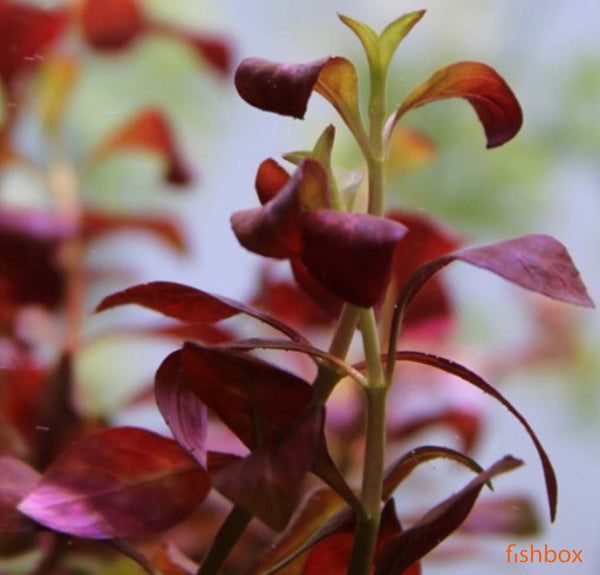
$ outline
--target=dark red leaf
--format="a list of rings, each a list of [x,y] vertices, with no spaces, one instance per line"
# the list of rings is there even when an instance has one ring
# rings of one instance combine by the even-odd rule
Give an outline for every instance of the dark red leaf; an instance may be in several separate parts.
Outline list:
[[[369,307],[375,304],[383,294],[389,281],[395,248],[404,235],[407,228],[395,222],[367,214],[338,212],[327,210],[321,210],[314,212],[307,212],[303,218],[303,244],[302,261],[313,276],[325,287],[338,297],[360,307]]]
[[[477,62],[459,62],[441,69],[412,91],[404,101],[392,119],[390,126],[390,130],[407,111],[437,100],[458,97],[466,99],[474,109],[485,130],[488,148],[499,146],[511,139],[518,133],[523,121],[521,108],[513,92],[501,76],[490,66]]]
[[[183,349],[182,358],[188,385],[201,401],[217,414],[220,419],[250,448],[256,448],[262,444],[274,441],[283,430],[300,417],[308,405],[311,397],[311,389],[308,383],[294,375],[254,357],[230,351],[199,346],[188,342]]]
[[[587,307],[593,307],[593,303],[567,250],[560,242],[547,235],[527,235],[484,246],[472,248],[435,259],[417,270],[406,284],[399,298],[399,307],[405,308],[429,278],[441,269],[456,260],[462,261],[492,272],[515,284],[553,299]]]
[[[194,392],[188,387],[182,364],[181,349],[169,355],[160,366],[155,377],[155,392],[157,405],[172,432],[175,439],[184,449],[206,469],[207,465],[206,458],[207,409]]]
[[[290,180],[290,176],[284,168],[272,158],[268,158],[261,163],[258,169],[255,180],[255,187],[260,201],[263,205],[275,197],[279,192]]]
[[[344,302],[328,290],[315,279],[310,273],[300,258],[292,258],[290,261],[291,268],[295,279],[298,285],[325,314],[332,319],[336,319],[340,315]]]
[[[0,533],[19,533],[33,530],[36,526],[30,520],[17,510],[17,506],[21,501],[35,486],[39,482],[40,474],[23,462],[10,456],[0,457]]]
[[[306,64],[283,64],[255,58],[246,58],[238,67],[235,76],[235,85],[240,96],[249,104],[263,110],[302,119],[306,111],[308,102],[321,71],[329,59],[324,59]]]
[[[413,526],[392,539],[384,546],[376,561],[376,575],[400,575],[414,563],[422,558],[458,528],[470,512],[483,486],[496,475],[512,470],[519,466],[522,462],[507,455],[488,469],[480,474],[461,490],[433,508]]]
[[[173,441],[146,430],[128,427],[100,430],[75,444],[61,455],[45,473],[40,482],[18,507],[20,511],[48,528],[77,536],[95,539],[142,537],[168,529],[188,517],[205,498],[210,488],[208,474]]]
[[[145,31],[146,23],[142,10],[136,0],[84,0],[80,8],[80,22],[84,38],[93,48],[103,51],[117,51],[125,48],[135,41]]]
[[[0,75],[5,87],[10,88],[12,83],[24,72],[39,65],[43,60],[45,54],[51,47],[65,32],[68,21],[68,15],[65,9],[42,9],[32,5],[5,0],[1,0],[0,5],[0,39]]]
[[[275,439],[261,444],[248,456],[212,476],[212,482],[215,488],[233,502],[260,519],[271,528],[277,531],[284,529],[297,506],[301,493],[302,483],[308,471],[312,468],[317,448],[322,436],[323,418],[323,408],[312,410],[286,432]]]
[[[53,309],[60,305],[64,296],[65,282],[65,275],[57,255],[62,241],[73,232],[63,221],[40,212],[8,210],[0,210],[0,297],[1,307],[8,311],[12,308],[29,304],[37,304]]]
[[[88,209],[83,213],[82,222],[82,232],[85,239],[89,241],[113,232],[133,230],[146,231],[161,239],[178,251],[183,252],[186,248],[184,236],[175,221],[167,218],[147,215],[140,215],[109,213]]]
[[[158,312],[169,317],[190,323],[206,324],[218,322],[241,313],[255,318],[279,331],[294,340],[305,341],[303,337],[291,328],[272,317],[252,307],[228,298],[212,294],[184,285],[171,282],[153,282],[145,284],[141,284],[113,294],[104,298],[96,308],[97,312],[128,304],[136,304]]]
[[[460,464],[468,468],[476,473],[481,473],[483,470],[474,460],[467,456],[450,448],[434,446],[421,446],[410,451],[392,464],[386,469],[384,474],[382,499],[385,501],[392,496],[394,491],[415,468],[423,463],[435,459],[445,458]]]
[[[101,142],[94,154],[94,160],[102,159],[107,156],[125,151],[140,150],[160,155],[166,160],[165,177],[168,182],[174,185],[186,185],[190,182],[192,177],[179,149],[171,126],[163,111],[157,108],[148,108],[141,111]]]
[[[535,446],[541,461],[544,474],[550,510],[551,521],[555,520],[557,501],[557,482],[555,473],[549,458],[537,436],[527,421],[513,405],[499,392],[482,378],[462,365],[442,357],[420,352],[406,351],[396,352],[396,360],[401,361],[408,361],[431,366],[458,377],[473,385],[485,393],[491,396],[504,406],[524,427]]]

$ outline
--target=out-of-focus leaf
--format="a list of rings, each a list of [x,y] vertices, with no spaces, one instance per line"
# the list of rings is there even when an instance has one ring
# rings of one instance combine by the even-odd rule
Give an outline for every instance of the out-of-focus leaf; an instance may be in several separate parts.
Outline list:
[[[162,545],[154,555],[152,559],[152,564],[159,571],[161,575],[192,575],[197,572],[198,565],[186,556],[172,542],[162,543]]]
[[[163,362],[156,373],[154,387],[157,405],[177,442],[195,459],[206,469],[206,442],[208,414],[206,406],[188,386],[183,370],[181,355],[181,349],[169,355]]]
[[[303,229],[304,245],[301,259],[313,276],[325,287],[338,297],[360,307],[369,307],[375,304],[382,295],[389,281],[395,249],[407,230],[401,224],[367,214],[338,212],[327,210],[321,210],[314,212],[307,212],[303,219]]]
[[[391,439],[405,439],[413,434],[435,426],[440,426],[449,427],[454,435],[460,440],[462,450],[467,453],[472,451],[480,435],[482,424],[481,417],[477,414],[465,409],[456,409],[450,408],[434,414],[418,415],[411,418],[403,418],[398,422],[388,422],[388,437]]]
[[[510,456],[506,456],[488,469],[480,474],[461,490],[433,508],[413,526],[399,535],[388,541],[377,558],[375,575],[391,575],[401,574],[414,563],[422,558],[458,528],[470,512],[483,486],[496,475],[510,471],[521,465],[522,462]]]
[[[483,63],[466,61],[453,64],[441,69],[410,93],[390,120],[387,129],[388,136],[402,116],[408,111],[434,101],[457,97],[464,98],[471,104],[484,128],[488,148],[500,146],[511,139],[518,133],[523,121],[521,108],[513,92],[503,78],[491,67]]]
[[[57,8],[49,9],[44,9],[31,5],[7,0],[3,0],[0,4],[0,36],[2,40],[0,44],[0,76],[6,88],[10,89],[13,82],[21,74],[39,65],[43,60],[44,56],[54,43],[60,39],[65,32],[68,21],[68,15],[66,10]]]
[[[224,76],[228,76],[231,72],[232,62],[233,57],[231,48],[228,41],[222,37],[195,32],[183,32],[182,39],[192,47],[200,56],[207,63],[217,72]]]
[[[47,130],[52,131],[57,129],[63,117],[71,93],[80,73],[80,65],[72,58],[61,55],[56,55],[46,62],[42,70],[39,91],[39,103],[42,119]]]
[[[352,131],[362,131],[358,102],[357,79],[356,72],[351,62],[342,57],[331,57],[304,64],[289,64],[274,62],[257,58],[246,58],[238,67],[235,76],[235,85],[240,96],[249,104],[262,110],[302,119],[305,114],[308,103],[313,90],[318,92],[333,105]]]
[[[261,163],[258,169],[255,180],[255,188],[261,204],[263,205],[276,196],[279,192],[290,180],[290,176],[284,168],[272,158],[268,158]]]
[[[98,161],[113,154],[135,150],[140,150],[159,155],[165,159],[165,178],[170,184],[182,186],[186,185],[191,181],[192,177],[179,149],[170,123],[162,110],[151,107],[141,111],[101,142],[93,154],[93,160]]]
[[[140,36],[146,29],[145,16],[136,0],[84,0],[79,9],[79,16],[82,33],[86,42],[96,50],[105,51],[116,51],[126,48]]]
[[[301,495],[301,487],[307,472],[312,468],[317,448],[322,436],[323,418],[323,408],[312,410],[288,430],[274,440],[263,442],[251,454],[212,476],[212,484],[222,494],[233,502],[261,520],[274,530],[279,531],[284,529],[296,508]]]
[[[32,490],[39,480],[40,476],[38,472],[20,460],[9,456],[2,456],[0,460],[0,533],[21,533],[35,529],[35,524],[29,519],[17,510],[17,506],[24,497]]]
[[[327,488],[319,488],[306,497],[291,520],[285,531],[260,555],[258,559],[244,575],[258,575],[263,574],[287,559],[305,543],[339,511],[345,507],[345,502],[333,491]]]
[[[89,209],[84,211],[82,218],[82,229],[83,237],[89,241],[113,232],[133,230],[145,231],[159,238],[178,251],[183,252],[186,248],[185,238],[176,222],[168,218],[153,216],[110,213]]]
[[[103,299],[96,308],[97,312],[128,304],[134,304],[151,309],[169,317],[190,323],[206,324],[215,323],[241,313],[255,318],[279,331],[294,340],[305,341],[303,337],[293,329],[255,308],[228,298],[212,294],[181,284],[170,282],[151,282],[146,284],[141,284],[110,295]]]
[[[432,162],[436,154],[436,145],[431,139],[416,129],[402,125],[400,125],[395,128],[390,137],[386,160],[386,169],[389,177],[393,177],[397,174],[403,174],[407,172],[427,166]]]
[[[460,378],[476,387],[485,393],[491,396],[504,406],[524,427],[531,439],[539,455],[544,474],[551,520],[555,519],[557,503],[557,482],[555,473],[550,460],[537,436],[523,415],[499,392],[482,378],[467,368],[451,360],[435,355],[411,351],[401,351],[396,353],[396,360],[413,362],[431,366]]]
[[[523,537],[531,537],[540,533],[540,520],[533,502],[529,498],[519,495],[514,496],[498,497],[479,502],[465,521],[461,526],[461,532],[480,534],[509,535]]]
[[[394,491],[415,468],[423,463],[436,459],[445,458],[460,464],[477,473],[481,473],[483,470],[479,464],[469,457],[455,450],[446,447],[430,446],[421,446],[410,451],[390,465],[384,472],[382,499],[385,501],[392,496]]]
[[[146,430],[129,427],[107,429],[96,432],[73,445],[58,458],[44,474],[40,482],[19,505],[18,509],[29,517],[51,529],[77,536],[95,539],[106,539],[140,537],[166,530],[188,517],[205,498],[210,488],[208,474],[173,441]]]

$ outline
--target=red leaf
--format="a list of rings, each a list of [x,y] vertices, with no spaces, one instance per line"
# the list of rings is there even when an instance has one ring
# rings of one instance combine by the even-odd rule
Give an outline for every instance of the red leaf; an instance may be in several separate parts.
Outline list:
[[[459,62],[441,69],[409,94],[391,120],[389,132],[407,111],[437,100],[458,97],[466,99],[474,109],[485,130],[488,148],[500,146],[515,136],[522,125],[522,111],[514,94],[502,77],[490,66],[477,62]]]
[[[292,271],[295,279],[298,285],[325,314],[332,319],[336,319],[340,315],[344,302],[338,297],[328,290],[312,276],[300,258],[292,258],[290,261]]]
[[[191,32],[182,33],[182,38],[216,71],[225,76],[230,76],[233,55],[228,42],[224,39],[218,36],[212,36],[204,34]]]
[[[383,548],[376,561],[375,575],[394,575],[403,573],[406,569],[426,555],[442,541],[455,531],[465,519],[471,510],[482,488],[493,476],[512,470],[523,463],[519,460],[507,456],[473,479],[467,486],[432,509],[413,526],[388,542]]]
[[[251,449],[274,440],[289,425],[299,418],[308,405],[311,397],[311,389],[308,383],[292,374],[254,357],[229,351],[199,346],[188,342],[183,348],[182,357],[188,387]]]
[[[303,119],[312,91],[316,90],[334,106],[351,129],[357,133],[362,130],[358,108],[357,81],[354,66],[345,58],[331,57],[304,64],[289,64],[273,62],[257,58],[249,58],[242,61],[235,74],[235,85],[240,96],[249,104],[262,110]]]
[[[132,230],[146,231],[156,236],[178,251],[183,252],[186,247],[184,238],[177,224],[172,220],[162,217],[126,214],[107,213],[89,209],[84,212],[82,220],[83,235],[85,240],[89,241],[113,232]]]
[[[51,47],[65,32],[69,17],[64,9],[43,9],[26,4],[2,0],[0,4],[0,36],[2,40],[0,44],[0,75],[5,87],[9,87],[22,73],[38,65],[43,59],[44,55]]]
[[[124,49],[137,39],[145,31],[146,25],[144,14],[136,0],[84,0],[80,8],[80,22],[84,38],[94,49],[106,51],[114,51]]]
[[[409,361],[431,366],[456,376],[473,385],[485,393],[491,396],[504,406],[523,426],[532,440],[540,458],[544,474],[550,510],[551,521],[555,520],[557,501],[557,482],[555,473],[549,458],[537,436],[527,421],[513,405],[499,392],[482,378],[462,365],[442,357],[420,352],[408,351],[401,351],[396,353],[396,360],[401,361]]]
[[[322,436],[323,418],[323,408],[312,410],[286,432],[275,440],[268,441],[254,449],[250,455],[213,475],[212,482],[216,489],[234,503],[260,519],[271,528],[277,531],[284,529],[297,506],[301,493],[301,489],[304,478],[313,465],[317,448]]]
[[[286,170],[272,158],[268,158],[261,163],[258,169],[255,180],[255,187],[261,204],[263,205],[275,197],[290,180],[290,176]]]
[[[30,520],[17,510],[17,506],[20,502],[36,485],[40,477],[39,473],[20,460],[8,456],[0,457],[0,533],[19,533],[33,530],[35,526]]]
[[[182,352],[179,350],[169,355],[163,362],[156,373],[155,386],[156,404],[172,432],[175,439],[184,449],[206,469],[207,465],[206,460],[207,409],[194,392],[188,387],[182,364]]]
[[[187,185],[190,181],[192,176],[183,159],[176,143],[172,128],[165,114],[159,108],[147,108],[138,113],[126,123],[101,142],[94,155],[96,161],[112,154],[132,150],[141,150],[160,155],[166,159],[165,177],[168,182],[174,185]]]
[[[547,296],[553,299],[586,307],[593,307],[594,305],[566,248],[558,241],[548,235],[527,235],[484,246],[468,249],[433,260],[416,271],[406,284],[398,300],[400,308],[404,309],[429,278],[441,269],[456,260],[462,261],[492,272],[522,287]]]
[[[48,528],[77,536],[95,539],[142,537],[168,529],[188,517],[205,498],[210,488],[208,474],[173,441],[143,429],[125,427],[101,430],[83,439],[64,452],[44,474],[41,481],[19,506],[19,510]]]
[[[375,304],[383,294],[389,281],[395,249],[407,230],[402,225],[388,220],[367,214],[336,212],[327,210],[306,213],[303,218],[303,244],[302,261],[310,272],[321,284],[338,297],[360,307],[369,307]]]

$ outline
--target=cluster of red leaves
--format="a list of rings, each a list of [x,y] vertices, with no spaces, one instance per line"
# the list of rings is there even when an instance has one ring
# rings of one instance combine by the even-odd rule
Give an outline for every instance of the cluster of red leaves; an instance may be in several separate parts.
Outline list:
[[[311,344],[307,329],[335,319],[343,306],[374,307],[389,323],[389,349],[382,361],[388,367],[400,362],[428,367],[443,375],[462,380],[501,403],[524,428],[536,448],[544,474],[551,518],[556,515],[557,481],[548,456],[527,420],[500,392],[472,370],[440,355],[397,348],[400,329],[416,333],[428,324],[447,324],[451,315],[448,293],[436,274],[455,260],[489,271],[517,285],[553,299],[584,306],[593,304],[565,247],[550,236],[529,235],[480,247],[459,249],[459,240],[442,226],[421,215],[395,211],[381,216],[350,211],[330,170],[334,129],[326,129],[313,151],[288,156],[298,166],[292,175],[271,158],[260,165],[255,185],[261,206],[232,215],[232,229],[243,247],[261,256],[289,261],[297,285],[266,282],[255,301],[261,308],[179,284],[159,282],[138,285],[105,297],[97,311],[135,303],[185,324],[172,332],[189,340],[166,358],[156,372],[153,395],[174,439],[129,426],[96,430],[49,458],[45,451],[40,457],[51,464],[41,473],[11,456],[0,458],[0,508],[4,532],[29,532],[40,528],[83,538],[113,541],[135,557],[151,572],[167,563],[176,572],[194,572],[176,565],[165,551],[151,565],[120,540],[160,534],[188,518],[214,489],[234,506],[199,572],[212,563],[216,574],[223,549],[254,517],[280,534],[246,571],[255,575],[275,572],[285,567],[303,575],[346,573],[353,547],[355,528],[365,511],[340,463],[351,459],[362,415],[359,407],[348,425],[337,428],[328,422],[335,409],[317,384],[252,354],[258,350],[284,350],[309,358],[321,374],[367,387],[363,363],[353,365]],[[419,575],[421,559],[463,524],[489,480],[522,464],[508,455],[485,470],[464,452],[427,444],[388,461],[382,484],[381,518],[371,571],[377,575]],[[359,112],[356,70],[346,58],[333,57],[301,66],[254,59],[244,60],[236,72],[236,85],[242,97],[256,108],[302,118],[313,90],[331,102],[362,147],[367,146]],[[393,146],[398,123],[407,111],[440,99],[459,97],[468,100],[483,125],[488,147],[499,146],[517,134],[522,120],[519,104],[504,80],[489,65],[462,61],[441,70],[411,92],[387,122],[386,144]],[[392,500],[397,487],[422,463],[442,458],[459,464],[476,474],[467,485],[403,528]],[[133,1],[88,2],[76,12],[87,43],[100,51],[125,48],[145,33],[173,33],[173,28],[152,22]],[[177,184],[187,177],[159,111],[146,111],[99,147],[94,159],[119,150],[141,146],[167,155],[166,179]],[[378,37],[363,24],[341,18],[361,39],[372,68],[386,69],[397,45],[422,16],[423,11],[411,13],[393,23]],[[479,420],[452,409],[440,415],[389,424],[390,441],[398,441],[419,430],[443,423],[459,431],[467,453],[477,439]],[[214,324],[239,315],[252,317],[277,332],[277,337],[237,339]],[[82,218],[81,236],[88,239],[122,225],[133,226],[129,217],[116,222],[97,214]],[[242,447],[242,452],[209,449],[210,424],[217,420]],[[514,524],[488,507],[481,531],[515,530]],[[70,364],[66,356],[58,367],[57,400],[63,400]],[[178,246],[174,229],[155,221],[150,228]],[[306,496],[305,485],[310,473],[326,484]],[[203,47],[219,61],[218,48],[206,41]],[[39,406],[24,404],[24,413]],[[345,444],[338,454],[330,447]],[[44,384],[32,377],[35,388]]]

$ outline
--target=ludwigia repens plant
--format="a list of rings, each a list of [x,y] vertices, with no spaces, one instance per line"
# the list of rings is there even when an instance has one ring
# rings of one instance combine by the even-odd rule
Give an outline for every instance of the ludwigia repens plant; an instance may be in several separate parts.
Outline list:
[[[364,24],[342,15],[340,20],[356,34],[366,53],[370,76],[368,118],[361,116],[355,67],[344,57],[331,57],[306,64],[284,64],[253,58],[242,61],[234,79],[241,98],[262,110],[302,119],[313,91],[333,105],[361,149],[367,169],[366,211],[361,211],[357,184],[344,185],[336,179],[331,159],[335,130],[328,125],[311,150],[284,156],[297,167],[291,175],[273,159],[264,160],[257,173],[256,186],[261,206],[232,215],[232,229],[243,247],[263,257],[289,261],[297,284],[327,314],[335,318],[332,338],[326,347],[314,346],[303,333],[260,308],[179,284],[160,282],[138,285],[106,297],[98,307],[98,312],[134,303],[188,324],[191,340],[169,355],[156,372],[155,398],[174,440],[137,428],[114,428],[95,432],[64,451],[18,504],[19,520],[82,538],[119,540],[161,533],[187,518],[213,489],[230,501],[232,507],[197,567],[168,572],[219,573],[253,517],[280,534],[259,558],[247,557],[247,574],[272,574],[285,567],[288,573],[347,573],[351,575],[420,573],[420,560],[465,522],[483,488],[495,477],[523,463],[508,455],[484,469],[468,455],[452,448],[425,445],[396,458],[386,458],[386,402],[395,383],[414,363],[462,380],[502,403],[524,428],[539,454],[552,521],[557,509],[557,482],[550,460],[527,420],[497,389],[469,368],[443,356],[403,348],[400,333],[414,321],[413,306],[427,307],[426,297],[439,296],[438,272],[455,261],[485,269],[517,285],[556,300],[589,307],[593,305],[567,251],[558,241],[546,235],[527,235],[489,245],[458,250],[456,241],[426,216],[399,212],[386,216],[386,157],[402,119],[413,109],[447,98],[463,98],[473,107],[484,129],[489,149],[511,140],[521,128],[522,111],[511,89],[494,69],[479,62],[459,62],[441,69],[410,92],[390,115],[386,85],[390,63],[400,43],[424,15],[424,10],[403,15],[378,34]],[[398,485],[421,463],[439,458],[449,459],[473,471],[474,479],[407,527],[399,524],[393,496]],[[325,433],[331,396],[337,386],[351,381],[361,392],[364,419],[358,429],[363,450],[359,486],[341,471],[341,462],[332,456],[329,433]],[[276,336],[234,339],[208,345],[193,337],[193,331],[241,314],[268,326]],[[210,424],[226,426],[245,448],[242,454],[207,449]],[[288,371],[295,353],[310,358],[315,366],[313,375],[305,378]],[[346,360],[357,331],[362,342],[363,360],[352,364]],[[285,365],[270,363],[253,352],[283,350]],[[308,474],[325,484],[303,500]],[[161,569],[146,562],[148,572]]]

